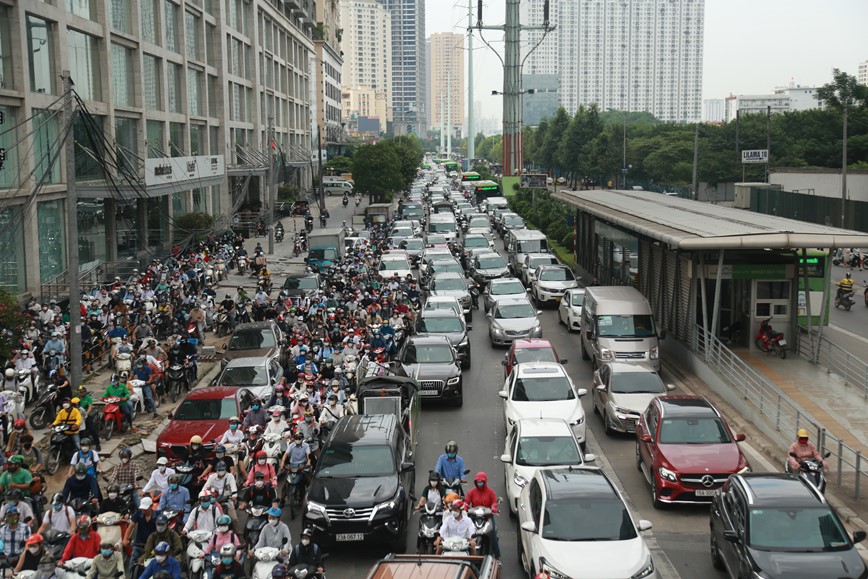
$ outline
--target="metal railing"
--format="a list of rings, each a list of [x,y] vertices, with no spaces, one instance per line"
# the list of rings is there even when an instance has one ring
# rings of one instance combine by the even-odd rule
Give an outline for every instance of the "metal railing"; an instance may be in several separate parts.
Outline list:
[[[865,356],[858,356],[833,343],[824,336],[819,339],[819,355],[817,359],[818,364],[843,379],[845,385],[858,389],[864,397],[868,399],[868,362],[864,361]],[[813,361],[811,347],[816,345],[818,336],[816,331],[813,331],[813,341],[809,335],[807,328],[803,326],[799,326],[797,334],[797,345],[799,353],[802,357]]]
[[[831,455],[828,463],[836,476],[829,478],[834,480],[838,486],[851,488],[856,499],[860,498],[861,478],[868,474],[862,452],[849,446],[771,382],[747,364],[742,358],[735,354],[720,341],[700,326],[696,326],[695,353],[741,398],[758,413],[758,417],[780,434],[776,442],[785,449],[789,447],[795,433],[800,427],[816,434],[817,446],[820,452],[829,451]]]

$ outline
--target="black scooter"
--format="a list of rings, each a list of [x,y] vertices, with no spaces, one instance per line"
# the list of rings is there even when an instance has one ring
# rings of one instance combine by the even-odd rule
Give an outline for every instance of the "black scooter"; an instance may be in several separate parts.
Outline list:
[[[799,474],[813,484],[821,493],[825,493],[826,482],[824,466],[824,462],[815,458],[807,459],[799,459],[796,453],[792,452],[788,455],[799,460]],[[824,458],[830,458],[831,452],[827,451],[823,455]],[[787,460],[787,470],[791,469]]]

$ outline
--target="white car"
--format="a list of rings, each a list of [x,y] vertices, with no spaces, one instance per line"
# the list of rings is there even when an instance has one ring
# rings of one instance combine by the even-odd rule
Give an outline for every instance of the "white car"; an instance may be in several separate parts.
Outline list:
[[[576,467],[595,460],[595,456],[591,454],[584,455],[574,437],[569,426],[564,420],[557,418],[529,418],[517,421],[513,430],[506,438],[505,451],[500,458],[504,465],[504,483],[507,489],[508,502],[512,514],[517,514],[519,498],[522,490],[533,478],[539,469],[545,467]]]
[[[581,317],[585,291],[585,288],[573,288],[565,291],[558,307],[558,321],[566,326],[568,331],[581,330]]]
[[[587,577],[604,578],[655,579],[659,577],[650,551],[640,533],[652,528],[651,522],[646,520],[635,521],[616,487],[600,468],[584,466],[577,468],[541,468],[523,489],[519,501],[519,557],[526,572],[532,577],[543,571],[553,579]]]
[[[504,412],[508,435],[512,431],[517,421],[526,418],[561,418],[567,422],[574,436],[584,449],[586,436],[586,428],[585,415],[580,398],[588,393],[586,389],[577,389],[563,367],[559,363],[545,362],[531,362],[516,365],[504,383],[504,387],[498,394],[504,401]]]
[[[429,296],[426,300],[424,306],[424,310],[439,310],[444,309],[453,311],[458,316],[463,315],[462,307],[458,299],[452,296]]]
[[[577,288],[578,284],[574,275],[568,266],[560,265],[550,265],[548,266],[541,266],[536,269],[534,275],[534,280],[531,285],[531,292],[535,302],[539,305],[552,301],[558,302],[561,301],[563,294],[567,289]]]
[[[601,416],[606,434],[610,435],[614,432],[634,433],[640,417],[654,398],[664,395],[675,388],[673,384],[665,385],[656,371],[649,365],[614,362],[602,364],[594,373],[592,391],[593,411]]]
[[[484,311],[487,313],[499,300],[513,298],[526,298],[528,290],[524,287],[518,279],[510,277],[506,277],[492,280],[485,289],[482,296]]]
[[[378,273],[384,280],[396,275],[400,278],[404,278],[411,273],[411,266],[406,255],[397,253],[388,253],[381,256],[378,268]]]

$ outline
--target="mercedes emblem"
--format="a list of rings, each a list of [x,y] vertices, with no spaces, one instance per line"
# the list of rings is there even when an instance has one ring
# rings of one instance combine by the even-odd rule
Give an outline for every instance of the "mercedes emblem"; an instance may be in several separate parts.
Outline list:
[[[715,482],[714,478],[710,475],[704,475],[700,480],[701,484],[707,488],[714,486]]]

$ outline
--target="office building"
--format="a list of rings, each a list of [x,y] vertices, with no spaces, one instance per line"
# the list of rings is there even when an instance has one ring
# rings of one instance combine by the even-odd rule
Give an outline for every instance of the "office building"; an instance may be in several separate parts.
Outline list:
[[[721,123],[725,122],[725,106],[724,99],[705,99],[703,102],[703,110],[702,121],[706,123]]]
[[[423,136],[427,133],[428,104],[426,101],[428,92],[425,59],[425,0],[378,0],[390,11],[392,22],[391,34],[392,80],[391,103],[394,122],[392,132],[396,135],[411,133]]]
[[[372,129],[362,130],[364,126],[372,127],[372,121],[377,120],[375,133],[386,132],[388,115],[388,99],[385,91],[372,89],[368,87],[342,87],[342,99],[343,117],[347,125],[347,131],[352,136],[370,133]],[[358,119],[366,119],[361,124]]]
[[[861,84],[868,85],[868,60],[861,62],[858,66],[857,77],[857,81]]]
[[[748,95],[731,95],[725,99],[725,113],[727,122],[734,120],[739,110],[741,115],[748,114],[768,114],[769,110],[773,114],[795,111],[799,111],[820,108],[821,103],[816,99],[816,87],[803,87],[795,85],[776,88],[772,94]]]
[[[571,114],[581,105],[597,103],[601,110],[609,109],[648,112],[663,121],[694,122],[701,118],[703,30],[704,26],[704,0],[625,0],[618,2],[594,0],[550,0],[550,21],[558,27],[548,33],[524,64],[523,74],[553,74],[559,77],[559,103]],[[532,25],[543,25],[543,0],[527,0],[521,4],[521,22]],[[541,39],[543,31],[526,31],[527,41],[522,43],[522,59]]]
[[[186,234],[176,231],[174,220],[187,212],[206,212],[225,226],[238,208],[256,209],[265,201],[269,156],[275,153],[282,178],[302,190],[310,188],[310,122],[314,15],[294,2],[278,5],[268,1],[158,0],[73,0],[53,3],[24,0],[0,6],[0,108],[4,115],[0,147],[7,149],[5,167],[0,173],[0,224],[0,285],[11,292],[45,297],[44,288],[64,283],[67,266],[66,204],[67,186],[62,72],[69,69],[76,94],[84,104],[68,138],[75,138],[75,176],[78,198],[79,256],[83,273],[103,265],[106,274],[120,260],[127,264],[167,254],[169,248]],[[274,146],[270,148],[267,130],[270,117],[275,129]]]
[[[430,46],[430,73],[429,77],[431,101],[429,108],[431,128],[437,130],[444,125],[454,138],[460,138],[463,133],[465,109],[465,95],[464,36],[459,33],[433,33],[429,38]]]
[[[316,3],[316,27],[314,31],[314,40],[316,67],[316,125],[322,147],[329,157],[344,153],[347,143],[342,126],[341,111],[341,95],[343,58],[341,54],[341,42],[344,31],[341,25],[339,2],[324,0]]]
[[[379,95],[385,98],[385,111],[380,117],[383,132],[392,118],[392,20],[391,15],[384,5],[376,0],[341,0],[341,27],[343,31],[343,40],[342,47],[344,52],[342,98],[342,105],[346,114],[348,110],[357,115],[362,114],[357,105],[365,99],[354,97],[353,93]],[[375,107],[369,110],[366,106],[364,116],[371,114]]]

